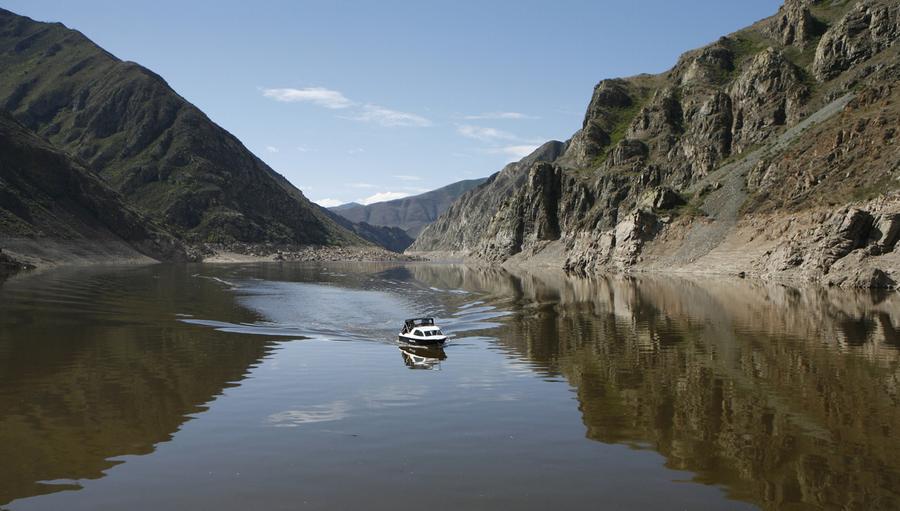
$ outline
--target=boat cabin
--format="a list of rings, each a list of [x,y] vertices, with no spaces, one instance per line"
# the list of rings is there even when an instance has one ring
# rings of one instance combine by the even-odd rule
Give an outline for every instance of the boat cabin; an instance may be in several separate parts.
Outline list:
[[[435,323],[433,318],[428,317],[426,318],[413,318],[405,320],[404,324],[399,335],[400,342],[409,342],[419,344],[439,344],[445,342],[447,338]]]

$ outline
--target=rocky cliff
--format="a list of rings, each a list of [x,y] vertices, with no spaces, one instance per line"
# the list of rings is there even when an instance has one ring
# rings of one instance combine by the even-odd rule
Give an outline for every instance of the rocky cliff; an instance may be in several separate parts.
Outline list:
[[[595,87],[580,130],[564,145],[553,141],[525,159],[502,170],[478,188],[464,195],[420,235],[409,251],[439,257],[451,255],[504,264],[546,264],[582,272],[640,270],[754,274],[812,279],[840,285],[889,286],[900,277],[900,254],[896,250],[900,216],[898,124],[900,5],[888,0],[837,2],[790,0],[774,16],[682,56],[671,70],[662,74],[603,80]]]
[[[57,23],[43,23],[0,9],[0,107],[9,111],[21,123],[59,149],[69,153],[99,175],[131,205],[188,242],[228,243],[233,241],[290,244],[366,244],[357,235],[339,225],[320,208],[310,203],[301,192],[251,153],[237,139],[172,90],[162,78],[138,64],[117,59],[78,32]]]

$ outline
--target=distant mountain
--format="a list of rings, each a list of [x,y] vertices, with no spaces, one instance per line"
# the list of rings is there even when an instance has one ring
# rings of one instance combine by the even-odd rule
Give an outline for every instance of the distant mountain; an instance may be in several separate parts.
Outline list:
[[[116,261],[144,256],[159,260],[183,260],[187,257],[181,244],[164,230],[125,204],[120,196],[106,185],[101,178],[63,152],[58,150],[16,121],[6,112],[0,110],[0,250],[30,262],[53,262],[90,257]]]
[[[323,209],[336,223],[353,232],[362,238],[393,252],[402,253],[414,240],[403,230],[397,227],[377,226],[364,222],[353,222],[343,217],[337,212],[331,210]]]
[[[415,238],[424,227],[432,222],[449,207],[452,202],[465,192],[483,183],[487,178],[460,181],[419,195],[394,200],[365,205],[350,203],[330,208],[334,212],[353,222],[364,222],[377,226],[398,227],[404,230],[410,237]]]
[[[172,90],[162,78],[138,64],[121,61],[78,32],[58,23],[43,23],[0,9],[0,107],[9,111],[18,121],[54,146],[74,156],[99,175],[130,204],[189,242],[269,242],[291,244],[366,244],[357,235],[336,223],[323,209],[311,203],[301,192],[250,152],[241,142]]]
[[[329,208],[331,211],[338,212],[345,210],[350,209],[357,207],[365,207],[361,204],[356,202],[351,202]]]

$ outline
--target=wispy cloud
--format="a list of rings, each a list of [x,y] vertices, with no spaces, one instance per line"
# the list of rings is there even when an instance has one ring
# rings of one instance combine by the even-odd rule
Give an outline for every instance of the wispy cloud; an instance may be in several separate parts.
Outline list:
[[[356,201],[362,204],[367,205],[374,203],[388,201],[403,198],[408,196],[411,194],[404,192],[388,191],[386,192],[379,192],[365,198],[359,199]]]
[[[352,155],[359,154],[365,152],[365,148],[356,147],[358,148],[352,148],[348,150],[347,151],[348,154]]]
[[[511,133],[500,130],[494,128],[470,125],[459,125],[457,128],[457,132],[461,135],[470,138],[487,142],[499,140],[515,140],[518,138]]]
[[[339,91],[320,87],[310,87],[306,88],[268,88],[262,89],[263,96],[281,102],[304,102],[331,109],[339,110],[348,109],[353,113],[341,116],[342,118],[365,122],[372,122],[387,127],[427,127],[433,124],[430,120],[422,116],[412,113],[395,110],[371,103],[358,103],[351,100]]]
[[[405,181],[420,181],[422,178],[418,176],[412,175],[404,175],[400,174],[402,175],[393,175],[394,178]]]
[[[309,152],[311,150],[309,147],[303,146],[298,146],[296,147],[297,151],[305,153],[305,152]]]
[[[433,125],[429,119],[415,114],[393,110],[378,105],[370,104],[365,104],[360,111],[353,115],[345,116],[348,119],[365,122],[372,122],[387,127],[427,127]]]
[[[494,154],[502,154],[520,159],[530,154],[540,146],[538,145],[529,145],[513,145],[491,149],[487,152]]]
[[[278,153],[279,151],[279,149],[277,147],[273,146],[266,146],[265,150],[271,153]]]
[[[373,184],[362,182],[352,182],[354,183],[349,183],[348,187],[349,186],[355,188],[376,188],[377,186]]]
[[[527,115],[519,112],[501,112],[487,112],[479,114],[463,116],[463,118],[467,120],[516,120],[535,119],[539,119],[539,117]]]
[[[331,198],[324,198],[320,199],[316,199],[312,201],[323,207],[329,208],[343,204],[347,201],[340,200]]]
[[[346,109],[356,104],[350,100],[338,91],[320,87],[298,88],[275,88],[263,89],[263,95],[274,100],[284,102],[306,102],[331,109]]]

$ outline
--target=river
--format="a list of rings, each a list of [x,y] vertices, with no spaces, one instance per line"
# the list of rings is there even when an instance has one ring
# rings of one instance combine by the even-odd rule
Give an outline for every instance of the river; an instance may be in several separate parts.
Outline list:
[[[66,268],[14,276],[0,285],[0,510],[12,510],[492,509],[900,509],[900,296],[884,291],[855,292],[739,280],[637,276],[574,278],[550,272],[521,273],[453,265],[372,263],[288,264],[164,265],[110,268]],[[398,344],[396,335],[404,317],[432,315],[451,339],[442,349],[412,349]]]

